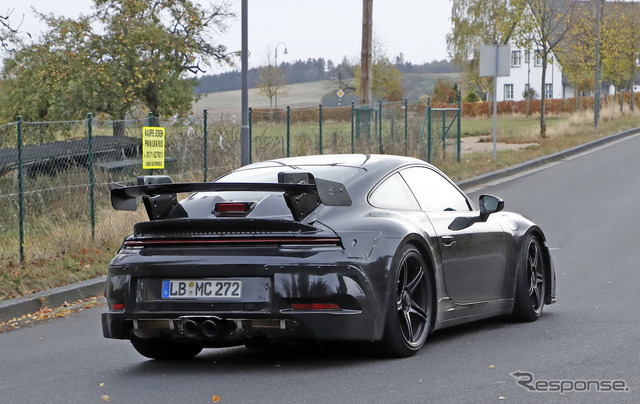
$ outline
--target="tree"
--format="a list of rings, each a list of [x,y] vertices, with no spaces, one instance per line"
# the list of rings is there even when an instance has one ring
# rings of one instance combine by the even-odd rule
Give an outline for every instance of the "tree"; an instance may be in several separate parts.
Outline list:
[[[11,13],[10,11],[5,14],[0,14],[0,45],[7,51],[11,51],[10,42],[15,39],[15,35],[18,31],[16,27],[15,29],[10,22]]]
[[[259,93],[268,98],[270,103],[270,110],[273,110],[273,99],[279,94],[283,95],[287,93],[284,90],[286,83],[283,75],[279,68],[268,63],[269,65],[259,68],[258,78],[256,83],[259,89]]]
[[[91,87],[81,85],[87,81],[86,74],[93,78],[94,74],[91,69],[99,69],[103,67],[91,65],[89,60],[91,36],[88,19],[72,20],[61,18],[46,17],[46,22],[51,27],[40,43],[27,46],[17,50],[5,60],[2,75],[3,81],[0,106],[0,112],[5,119],[12,119],[21,114],[25,120],[61,120],[76,119],[80,114],[88,112],[85,103],[90,104],[94,96],[88,97],[82,92],[91,91]]]
[[[371,91],[378,100],[382,100],[394,102],[403,100],[404,90],[402,84],[402,74],[389,60],[380,46],[376,43],[374,47],[372,69]],[[355,73],[356,77],[356,92],[361,92],[361,84],[360,75],[361,69],[356,69]]]
[[[28,111],[40,119],[66,119],[90,112],[104,113],[113,119],[121,120],[136,107],[149,109],[155,116],[187,113],[192,108],[193,89],[198,83],[188,75],[202,71],[213,63],[231,63],[231,55],[223,45],[216,45],[214,39],[217,33],[226,29],[224,21],[231,16],[225,3],[204,9],[190,0],[94,0],[94,12],[89,16],[82,16],[77,19],[56,18],[52,16],[41,16],[50,28],[42,41],[22,48],[5,61],[3,93],[4,103],[12,104],[11,113]],[[39,101],[36,112],[19,94]],[[44,83],[30,83],[30,77],[44,78]]]
[[[563,41],[558,46],[556,54],[562,64],[562,70],[574,87],[576,92],[576,107],[581,108],[581,92],[591,92],[594,87],[595,56],[593,51],[595,47],[595,28],[594,24],[595,20],[590,3],[584,3],[574,8],[568,30]]]
[[[519,16],[521,17],[516,27],[516,42],[520,47],[533,49],[541,59],[542,67],[541,88],[540,137],[546,138],[546,127],[545,106],[546,98],[545,91],[547,66],[551,61],[551,56],[565,37],[570,27],[572,6],[570,2],[551,0],[511,0],[517,9],[523,10]]]
[[[603,78],[613,84],[619,90],[628,86],[633,88],[633,79],[635,78],[636,66],[640,44],[640,31],[638,27],[640,20],[640,13],[638,9],[638,3],[614,2],[605,5],[601,31],[601,50]],[[624,100],[621,93],[620,98],[620,109],[622,112]]]
[[[493,89],[493,78],[479,77],[479,51],[482,44],[506,44],[512,36],[520,14],[522,5],[518,3],[514,3],[510,0],[453,0],[451,16],[452,24],[452,30],[447,36],[447,48],[455,64],[462,73],[464,86],[480,94],[482,99],[486,100],[486,94]]]
[[[441,103],[455,103],[457,99],[457,90],[456,85],[445,81],[439,78],[436,85],[434,87],[431,99],[432,102]]]

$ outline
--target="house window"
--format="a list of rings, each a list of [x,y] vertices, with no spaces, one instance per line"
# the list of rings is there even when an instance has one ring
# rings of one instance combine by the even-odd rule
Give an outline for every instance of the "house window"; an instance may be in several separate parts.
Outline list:
[[[507,100],[512,100],[513,98],[513,84],[505,84],[504,87],[504,99]]]
[[[535,52],[534,61],[534,66],[542,66],[542,56],[540,52],[538,51]]]
[[[525,50],[524,59],[525,59],[524,62],[525,64],[529,64],[530,62],[530,52],[529,50]]]
[[[553,97],[553,85],[551,84],[545,84],[545,98],[550,99],[554,98]]]
[[[521,52],[520,50],[516,50],[511,52],[511,67],[520,67],[521,65]]]

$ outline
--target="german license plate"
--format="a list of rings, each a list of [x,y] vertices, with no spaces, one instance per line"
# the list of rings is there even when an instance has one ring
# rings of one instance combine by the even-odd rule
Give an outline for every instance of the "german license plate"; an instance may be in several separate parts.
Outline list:
[[[206,279],[204,280],[163,280],[162,285],[162,299],[238,299],[242,297],[242,280],[214,279]]]

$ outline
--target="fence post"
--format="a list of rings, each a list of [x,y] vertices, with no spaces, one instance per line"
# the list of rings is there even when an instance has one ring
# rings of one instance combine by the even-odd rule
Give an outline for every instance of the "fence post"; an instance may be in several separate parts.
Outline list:
[[[351,103],[351,154],[355,153],[354,132],[354,119],[355,105],[353,100]]]
[[[408,125],[407,127],[408,121],[408,101],[406,97],[404,100],[404,107],[405,112],[404,117],[404,132],[405,137],[404,141],[405,149],[405,156],[409,155],[408,154]]]
[[[286,157],[290,157],[290,107],[288,104],[287,106],[287,152]]]
[[[322,106],[323,105],[319,104],[319,154],[322,155],[323,153],[322,142],[323,144],[322,135]]]
[[[458,111],[457,112],[458,115],[457,120],[457,162],[459,163],[461,160],[461,94],[460,90],[457,94]]]
[[[18,158],[18,194],[19,216],[19,250],[20,264],[24,265],[24,208],[23,197],[24,199],[23,190],[23,172],[22,149],[22,116],[17,116],[17,136]]]
[[[442,111],[442,140],[443,156],[443,160],[446,156],[446,135],[447,131],[446,124],[446,109],[445,107]]]
[[[428,141],[428,147],[427,162],[429,163],[431,162],[432,146],[432,110],[430,100],[430,98],[428,98],[427,103],[427,112],[428,138],[427,143]]]
[[[382,137],[382,102],[380,99],[379,104],[379,106],[378,111],[379,109],[378,118],[378,122],[379,142],[379,154],[383,154]]]
[[[207,182],[208,166],[207,156],[208,140],[208,120],[208,115],[206,107],[203,112],[204,115],[203,120],[203,137],[204,137],[203,141],[204,145],[203,160],[203,182]]]
[[[94,154],[93,150],[92,127],[92,114],[88,113],[87,125],[89,150],[88,162],[89,166],[90,186],[90,209],[91,229],[91,233],[92,241],[95,241],[95,203],[94,188],[95,184],[94,171]]]
[[[249,163],[252,163],[252,109],[253,108],[249,107],[248,112],[249,112],[248,116],[249,132],[249,148],[248,152],[249,158]]]

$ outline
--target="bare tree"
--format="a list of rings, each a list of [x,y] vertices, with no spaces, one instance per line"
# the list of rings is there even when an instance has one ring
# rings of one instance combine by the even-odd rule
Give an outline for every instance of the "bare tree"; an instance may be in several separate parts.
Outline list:
[[[11,52],[12,48],[10,44],[11,40],[16,38],[14,37],[18,32],[19,25],[21,25],[21,23],[16,27],[12,26],[10,20],[13,10],[9,10],[4,14],[0,14],[0,45],[7,51]],[[27,33],[29,36],[31,35]]]
[[[278,94],[282,95],[286,94],[285,88],[286,86],[286,81],[278,66],[271,65],[270,51],[267,51],[267,65],[259,68],[257,83],[260,95],[261,94],[269,99],[271,113],[273,109],[273,101]]]

